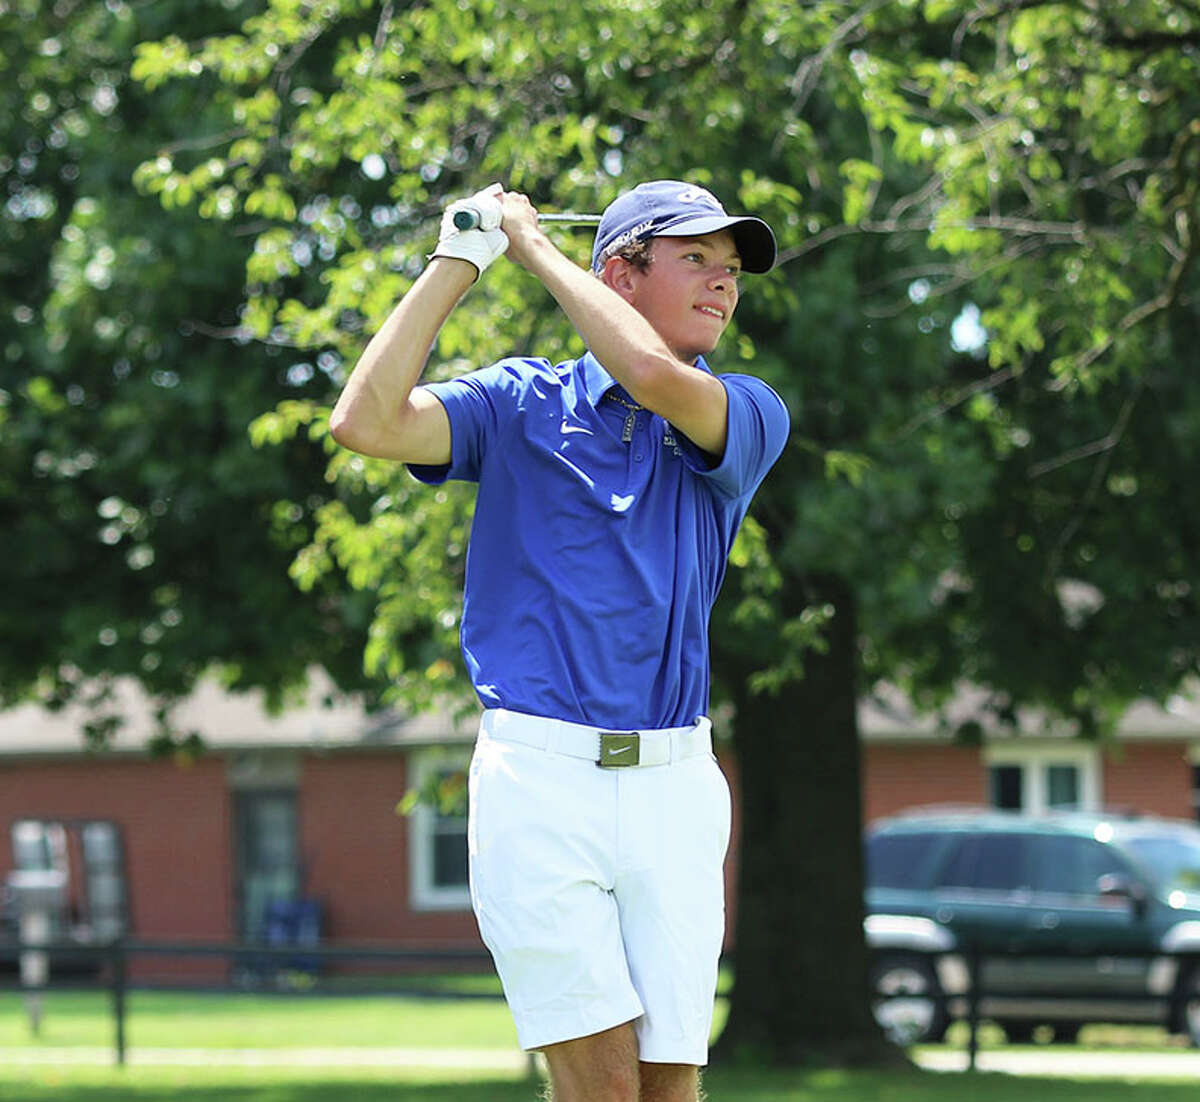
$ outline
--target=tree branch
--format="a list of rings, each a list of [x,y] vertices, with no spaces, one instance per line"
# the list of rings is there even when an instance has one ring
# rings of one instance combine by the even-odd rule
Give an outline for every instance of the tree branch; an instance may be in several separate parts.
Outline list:
[[[1049,585],[1056,580],[1067,548],[1083,523],[1083,519],[1099,492],[1112,460],[1116,448],[1122,439],[1135,406],[1145,385],[1144,378],[1138,380],[1134,390],[1123,404],[1112,430],[1102,439],[1073,450],[1056,459],[1030,467],[1029,475],[1032,479],[1076,461],[1097,454],[1101,457],[1093,469],[1089,483],[1073,515],[1064,527],[1048,558],[1044,580]]]
[[[819,51],[806,59],[798,68],[792,78],[791,84],[796,100],[796,112],[802,111],[816,86],[826,62],[833,52],[838,49],[851,34],[860,29],[868,16],[883,7],[887,6],[893,0],[870,0],[866,4],[844,20],[834,30]]]
[[[1088,227],[1083,221],[1061,222],[1003,216],[988,216],[957,220],[944,224],[943,228],[1002,231],[1021,237],[1041,237],[1047,240],[1056,239],[1084,244],[1096,233],[1095,227]],[[910,219],[890,218],[879,220],[865,220],[855,224],[842,224],[828,227],[809,238],[800,245],[781,251],[779,264],[790,262],[843,237],[859,234],[886,234],[904,232],[929,232],[933,223],[931,217],[914,217]]]
[[[926,423],[939,418],[976,395],[995,389],[1015,378],[1017,371],[1011,367],[995,370],[987,378],[977,381],[959,389],[950,398],[913,418],[904,425],[890,438],[889,443],[894,443],[904,438]]]

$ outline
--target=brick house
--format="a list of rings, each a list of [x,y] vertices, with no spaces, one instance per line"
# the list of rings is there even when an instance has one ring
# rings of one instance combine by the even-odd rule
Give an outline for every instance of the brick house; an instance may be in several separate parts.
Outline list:
[[[1134,705],[1119,719],[1113,738],[1096,742],[1077,738],[1071,728],[1030,710],[1018,710],[1018,735],[988,722],[981,708],[982,691],[964,687],[947,708],[947,724],[916,713],[902,696],[884,685],[860,704],[859,725],[862,733],[864,818],[868,821],[919,805],[957,803],[1042,812],[1058,808],[1144,812],[1175,818],[1200,819],[1200,693],[1176,696],[1163,708],[1145,701]],[[979,745],[956,744],[946,730],[972,720],[980,725]]]
[[[179,729],[199,731],[206,745],[201,755],[152,760],[143,750],[154,725],[148,705],[130,685],[120,686],[119,705],[128,722],[102,754],[84,750],[78,712],[50,714],[28,705],[0,714],[0,884],[15,868],[60,867],[68,873],[63,925],[76,936],[102,938],[122,929],[149,940],[234,941],[268,938],[279,906],[309,899],[319,908],[320,937],[333,943],[483,951],[467,898],[463,819],[423,805],[407,818],[396,810],[404,793],[433,774],[459,771],[469,756],[474,721],[366,716],[352,701],[331,699],[330,688],[314,678],[308,705],[271,717],[254,694],[230,696],[207,684],[177,710]],[[985,728],[980,746],[958,746],[935,720],[916,714],[898,694],[881,689],[860,705],[865,820],[929,803],[986,804],[1040,810],[1052,807],[1122,807],[1177,817],[1196,818],[1200,752],[1200,697],[1173,701],[1167,709],[1138,704],[1125,715],[1115,739],[1104,745],[1083,742],[1027,714],[1019,738]],[[136,961],[139,977],[217,976],[226,966],[210,958]],[[978,695],[966,689],[951,707],[953,721],[978,713]],[[736,790],[736,760],[726,751],[721,760]],[[736,813],[733,852],[726,875],[736,876]]]

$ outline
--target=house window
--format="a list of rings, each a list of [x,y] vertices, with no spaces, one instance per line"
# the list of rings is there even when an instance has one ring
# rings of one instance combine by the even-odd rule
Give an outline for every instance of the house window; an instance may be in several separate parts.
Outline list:
[[[83,941],[105,941],[123,935],[129,928],[127,885],[123,842],[119,827],[114,822],[101,820],[69,821],[45,821],[26,819],[15,822],[10,830],[14,868],[23,871],[54,871],[63,876],[64,894],[62,910],[52,917],[53,935]]]
[[[410,893],[413,907],[420,910],[463,909],[469,906],[466,799],[467,755],[439,749],[413,755],[413,789],[422,793],[422,798],[413,809],[409,822],[410,867],[411,873]]]
[[[992,806],[1004,810],[1019,810],[1022,806],[1023,776],[1024,771],[1022,766],[1018,765],[992,765],[989,772]]]
[[[1057,810],[1096,810],[1100,805],[1097,754],[1094,747],[1034,744],[1025,746],[989,746],[985,752],[989,775],[990,802],[994,807],[1034,814]]]

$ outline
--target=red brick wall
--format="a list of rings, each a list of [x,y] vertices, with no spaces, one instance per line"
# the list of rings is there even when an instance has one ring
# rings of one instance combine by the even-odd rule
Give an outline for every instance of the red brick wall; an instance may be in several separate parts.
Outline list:
[[[407,821],[394,810],[409,786],[403,755],[393,752],[374,754],[347,754],[306,760],[301,775],[298,812],[305,892],[323,902],[327,936],[335,940],[355,942],[383,940],[446,946],[467,942],[482,949],[473,915],[469,911],[409,911],[409,861]]]
[[[1106,807],[1136,810],[1171,817],[1193,819],[1195,814],[1192,804],[1192,767],[1186,756],[1186,747],[1178,742],[1137,742],[1113,747],[1104,754],[1102,761],[1102,801]]]
[[[50,820],[107,819],[119,824],[125,846],[132,933],[142,938],[229,939],[232,935],[230,808],[223,763],[213,760],[186,765],[164,760],[84,759],[6,764],[0,772],[0,821],[5,833],[0,843],[0,877],[10,871],[12,858],[10,832],[13,822],[23,818]],[[133,973],[212,974],[213,961],[175,959],[169,961],[144,958],[134,964]]]
[[[882,743],[873,743],[862,746],[862,788],[865,823],[921,805],[954,803],[980,805],[987,803],[986,774],[978,748],[949,745]]]
[[[190,765],[134,759],[82,759],[5,763],[0,773],[0,878],[10,870],[11,850],[7,832],[16,818],[112,819],[121,825],[126,848],[134,934],[144,938],[227,940],[234,938],[232,800],[224,759],[215,757]],[[404,754],[392,751],[331,754],[303,758],[297,795],[304,892],[325,904],[325,936],[332,941],[405,943],[410,946],[482,948],[470,911],[410,911],[407,823],[394,809],[409,785]],[[862,753],[864,819],[868,821],[922,804],[987,802],[986,773],[978,748],[900,742],[865,744]],[[1191,818],[1191,768],[1179,743],[1145,742],[1112,749],[1103,760],[1103,803]],[[156,962],[157,975],[212,974],[224,963],[174,960]],[[730,930],[733,925],[740,816],[735,798],[733,842],[727,868]],[[722,762],[735,793],[739,785],[735,759],[723,753]],[[149,975],[145,960],[134,975]]]

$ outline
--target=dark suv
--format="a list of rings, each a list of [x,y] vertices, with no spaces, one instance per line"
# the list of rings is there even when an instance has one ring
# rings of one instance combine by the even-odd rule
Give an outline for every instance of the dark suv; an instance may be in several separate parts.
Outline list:
[[[866,936],[871,950],[874,991],[890,997],[875,1002],[875,1016],[890,1037],[902,1043],[940,1040],[952,1018],[966,1016],[970,950],[981,953],[980,1016],[1001,1024],[1010,1041],[1029,1041],[1038,1026],[1051,1025],[1055,1040],[1073,1040],[1082,1024],[1101,1022],[1155,1023],[1184,1034],[1200,1047],[1200,827],[1193,823],[1150,818],[1067,814],[1033,818],[1005,812],[946,812],[911,813],[873,824],[866,835]]]

